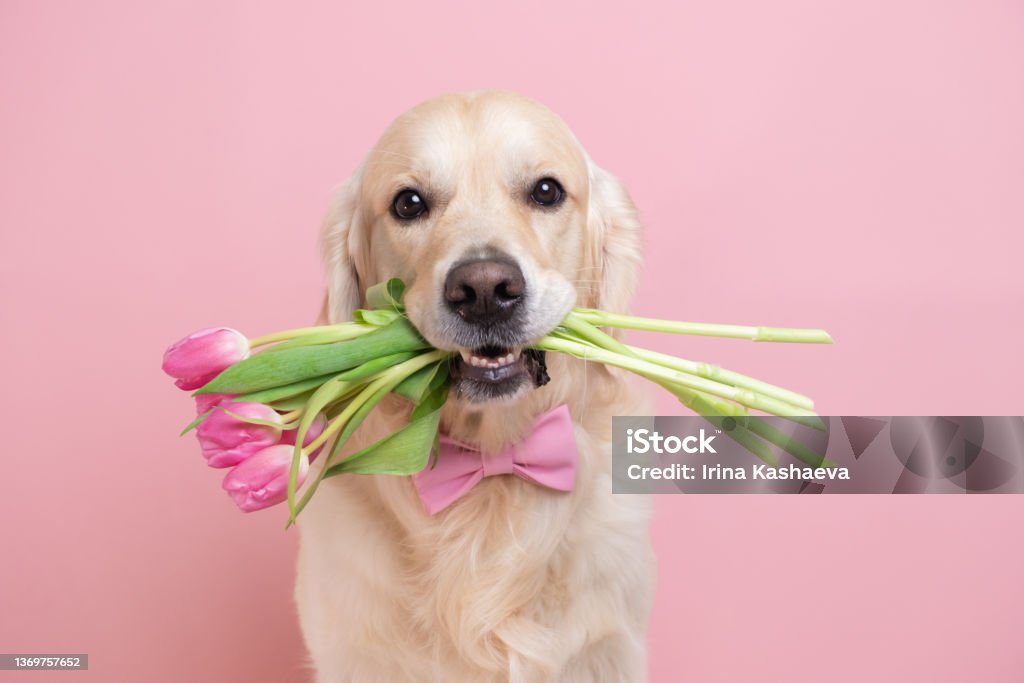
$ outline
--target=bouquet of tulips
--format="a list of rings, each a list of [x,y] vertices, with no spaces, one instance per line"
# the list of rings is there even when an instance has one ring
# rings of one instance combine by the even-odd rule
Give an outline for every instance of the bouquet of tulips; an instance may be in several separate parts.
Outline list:
[[[393,279],[367,290],[368,309],[356,310],[352,322],[295,329],[250,340],[229,327],[201,330],[175,343],[164,353],[163,368],[182,390],[194,390],[199,415],[182,434],[195,429],[205,458],[211,467],[230,468],[222,486],[241,509],[248,512],[288,501],[291,524],[309,501],[324,478],[346,473],[412,475],[426,467],[437,446],[440,412],[447,398],[450,353],[432,348],[409,322],[402,304],[403,282]],[[744,420],[752,409],[824,429],[808,397],[719,367],[625,345],[600,328],[613,328],[777,342],[832,343],[823,330],[756,327],[666,321],[574,308],[559,326],[531,347],[539,385],[546,380],[543,352],[556,352],[624,369],[657,383],[679,398],[682,404],[720,428],[725,418],[733,418],[724,433],[769,465],[777,465],[771,444],[816,467],[823,459],[762,420]],[[388,394],[399,395],[413,404],[409,423],[400,430],[342,459],[341,447],[375,406]],[[310,462],[319,456],[327,460],[299,498],[299,489],[306,482]]]

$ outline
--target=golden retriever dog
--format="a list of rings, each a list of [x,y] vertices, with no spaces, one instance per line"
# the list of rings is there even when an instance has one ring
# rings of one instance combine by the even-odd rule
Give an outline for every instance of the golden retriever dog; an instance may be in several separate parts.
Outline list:
[[[322,241],[328,278],[325,318],[331,322],[348,321],[368,286],[395,276],[408,284],[405,301],[410,320],[434,347],[454,352],[451,394],[442,414],[441,432],[480,451],[484,459],[522,440],[537,416],[562,404],[569,407],[579,453],[573,491],[553,491],[512,475],[488,476],[450,507],[428,515],[410,477],[351,475],[327,479],[299,521],[301,541],[295,592],[301,625],[318,682],[333,683],[637,682],[646,680],[645,633],[654,585],[654,562],[648,534],[649,501],[645,496],[611,494],[611,427],[613,415],[649,413],[646,397],[616,371],[557,354],[546,356],[549,383],[543,384],[543,356],[523,349],[554,328],[574,305],[624,311],[631,295],[640,257],[640,228],[633,204],[619,181],[592,162],[565,122],[540,104],[508,92],[482,91],[443,96],[417,106],[393,122],[351,178],[337,192],[325,218]],[[408,419],[409,406],[397,397],[375,410],[346,447],[347,453],[396,430]]]

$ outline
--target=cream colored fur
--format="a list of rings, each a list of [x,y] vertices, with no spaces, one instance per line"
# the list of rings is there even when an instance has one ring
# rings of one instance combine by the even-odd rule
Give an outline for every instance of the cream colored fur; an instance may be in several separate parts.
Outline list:
[[[636,682],[646,680],[645,633],[655,569],[648,537],[649,502],[645,497],[611,495],[609,439],[612,415],[648,413],[645,397],[616,372],[549,353],[550,384],[510,400],[471,405],[450,399],[443,414],[442,429],[491,453],[521,438],[536,415],[564,402],[570,407],[580,454],[575,490],[568,494],[550,491],[511,476],[489,477],[448,509],[428,517],[407,477],[347,475],[326,480],[300,519],[301,545],[295,596],[311,661],[320,683],[484,682]],[[592,163],[565,124],[541,105],[511,93],[488,91],[445,96],[421,105],[394,121],[354,176],[339,190],[324,222],[323,243],[328,276],[327,319],[348,320],[366,286],[391,276],[410,282],[407,301],[410,318],[434,345],[451,349],[437,315],[443,278],[451,264],[480,248],[500,247],[519,261],[535,299],[529,316],[539,335],[550,329],[573,304],[623,311],[632,292],[640,251],[640,230],[632,203],[618,181]],[[387,213],[393,194],[410,184],[427,193],[432,203],[428,220],[401,225]],[[354,438],[349,451],[397,429],[409,410],[396,398],[375,411]],[[563,183],[569,198],[557,211],[541,211],[525,202],[528,183],[552,174]]]

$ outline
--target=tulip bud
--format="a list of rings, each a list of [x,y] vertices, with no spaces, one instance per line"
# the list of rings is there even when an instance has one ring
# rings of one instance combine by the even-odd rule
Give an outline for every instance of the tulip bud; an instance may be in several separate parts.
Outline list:
[[[323,413],[319,413],[310,425],[303,442],[304,447],[309,445],[318,437],[322,434],[327,424],[327,420]],[[294,445],[296,441],[298,429],[284,430],[280,443]],[[308,456],[311,463],[323,449],[323,446],[321,446]]]
[[[233,395],[229,394],[201,394],[196,396],[195,395],[196,414],[201,415],[206,412],[219,405],[223,402],[231,399]]]
[[[200,330],[171,345],[164,354],[162,368],[165,373],[176,379],[175,385],[184,390],[198,389],[213,379],[224,370],[248,357],[250,351],[248,341],[241,333],[233,329],[220,327]]]
[[[280,444],[264,449],[244,461],[227,473],[223,481],[222,487],[243,512],[251,512],[275,505],[286,500],[290,469],[294,451],[294,446]],[[301,458],[298,480],[299,487],[303,483],[308,473],[309,463],[304,454]]]
[[[197,427],[197,436],[201,446],[203,455],[207,460],[209,466],[220,468],[236,465],[261,450],[279,442],[282,431],[280,427],[246,422],[234,416],[257,419],[280,424],[281,418],[271,407],[257,403],[224,401]]]

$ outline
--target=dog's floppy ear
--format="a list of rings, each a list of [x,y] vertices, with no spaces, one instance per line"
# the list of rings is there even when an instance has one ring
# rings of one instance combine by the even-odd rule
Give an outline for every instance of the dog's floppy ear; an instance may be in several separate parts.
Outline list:
[[[591,236],[592,273],[596,273],[598,284],[596,307],[611,312],[625,312],[632,296],[641,259],[641,227],[635,206],[624,187],[613,175],[590,162],[589,167],[590,190],[588,212],[588,230]]]
[[[327,290],[320,318],[322,322],[336,323],[350,320],[354,310],[360,306],[362,298],[362,289],[358,275],[356,259],[360,257],[361,230],[358,207],[362,170],[361,166],[352,176],[335,190],[321,228],[321,242],[322,256],[327,278]]]

